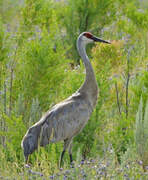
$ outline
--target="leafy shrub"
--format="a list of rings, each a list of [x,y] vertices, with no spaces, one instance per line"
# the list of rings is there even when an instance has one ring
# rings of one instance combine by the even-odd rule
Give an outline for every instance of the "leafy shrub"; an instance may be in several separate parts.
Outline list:
[[[141,98],[138,110],[136,117],[136,125],[135,136],[135,140],[137,151],[140,157],[143,162],[143,166],[144,170],[146,170],[145,168],[148,164],[148,150],[147,152],[148,146],[148,101],[146,102],[146,106],[143,105],[143,101],[142,98]]]
[[[26,129],[21,116],[17,117],[14,117],[16,116],[12,114],[12,116],[10,117],[4,114],[3,114],[2,118],[4,119],[6,128],[2,130],[1,129],[0,134],[1,136],[5,136],[6,140],[5,144],[6,148],[5,147],[4,151],[6,154],[7,161],[12,161],[18,159],[23,159],[22,156],[22,151],[20,143],[24,134]]]

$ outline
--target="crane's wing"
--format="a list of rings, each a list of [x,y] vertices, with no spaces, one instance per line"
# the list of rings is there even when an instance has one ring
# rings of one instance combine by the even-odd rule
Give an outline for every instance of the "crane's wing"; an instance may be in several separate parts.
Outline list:
[[[44,141],[43,145],[44,144],[48,142],[49,144],[49,140],[50,138],[52,142],[54,142],[62,140],[69,138],[71,138],[80,132],[83,128],[88,120],[92,111],[92,109],[89,102],[81,95],[75,94],[66,100],[56,105],[42,117],[40,121],[37,123],[36,124],[42,123],[42,142]],[[53,138],[51,139],[50,137],[53,132]]]

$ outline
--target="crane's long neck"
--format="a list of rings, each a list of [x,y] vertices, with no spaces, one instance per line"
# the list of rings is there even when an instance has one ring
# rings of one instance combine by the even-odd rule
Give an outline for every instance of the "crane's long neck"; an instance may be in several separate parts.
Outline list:
[[[85,43],[84,45],[83,42],[78,39],[77,43],[77,47],[79,54],[81,57],[83,61],[86,71],[86,75],[85,80],[82,86],[80,87],[79,92],[82,93],[86,93],[92,104],[94,107],[96,104],[98,92],[98,87],[96,79],[92,66],[86,53]]]

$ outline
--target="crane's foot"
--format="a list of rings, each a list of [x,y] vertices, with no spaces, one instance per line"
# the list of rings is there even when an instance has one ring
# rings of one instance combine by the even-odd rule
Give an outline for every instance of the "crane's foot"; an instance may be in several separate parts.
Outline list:
[[[27,168],[31,168],[31,164],[27,163],[27,165],[26,163],[24,167]]]
[[[74,168],[74,162],[71,162],[70,164],[70,168]]]

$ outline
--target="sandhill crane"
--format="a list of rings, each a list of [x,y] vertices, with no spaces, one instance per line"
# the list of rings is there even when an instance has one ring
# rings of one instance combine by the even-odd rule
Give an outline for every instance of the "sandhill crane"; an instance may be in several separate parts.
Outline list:
[[[70,164],[73,161],[72,156],[72,141],[73,137],[77,135],[84,127],[90,117],[91,114],[96,105],[97,101],[98,93],[98,87],[93,69],[86,52],[85,48],[88,43],[99,42],[111,44],[109,42],[96,37],[88,32],[84,32],[79,35],[77,42],[77,49],[83,61],[86,71],[86,75],[85,80],[81,87],[71,96],[65,100],[57,104],[53,107],[35,124],[29,128],[23,139],[21,144],[23,149],[26,162],[27,164],[29,155],[33,153],[37,149],[39,145],[41,146],[45,146],[51,142],[54,143],[60,141],[64,141],[64,145],[63,150],[61,154],[60,161],[60,167],[62,162],[62,160],[65,152],[68,148],[70,160]]]

